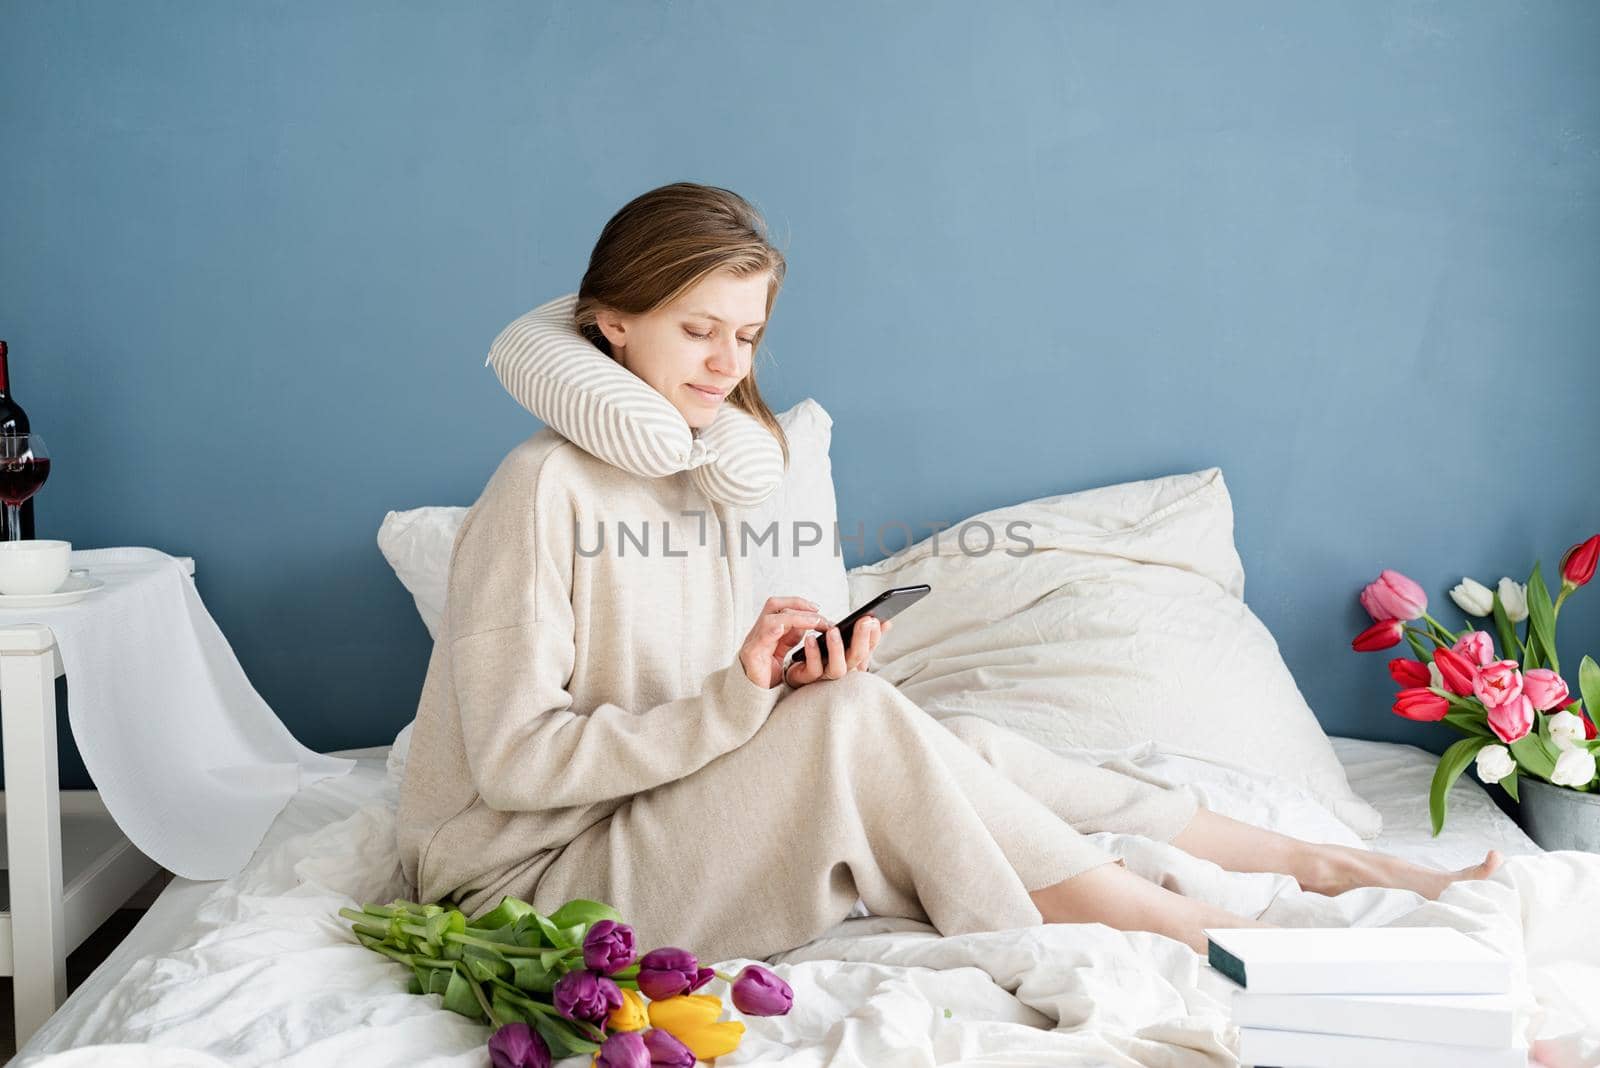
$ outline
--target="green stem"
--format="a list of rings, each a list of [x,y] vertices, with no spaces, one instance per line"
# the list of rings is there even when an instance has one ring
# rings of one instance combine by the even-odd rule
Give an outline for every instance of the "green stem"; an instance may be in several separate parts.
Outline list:
[[[552,952],[559,952],[564,958],[583,951],[580,946],[560,951],[555,951],[552,947],[536,948],[522,947],[478,938],[454,932],[446,932],[443,936],[445,940],[474,946],[495,951],[506,957],[539,957]],[[426,936],[426,928],[413,928],[402,924],[402,931]]]
[[[466,970],[462,969],[463,976],[470,985],[475,996],[493,1028],[497,1030],[501,1027],[502,1023],[493,1010],[491,1005],[479,985]]]
[[[1404,630],[1423,638],[1428,639],[1434,643],[1436,647],[1447,648],[1454,642],[1443,642],[1429,630],[1406,626]]]
[[[714,970],[716,977],[731,985],[735,982],[736,978],[735,976],[731,976],[719,970]]]
[[[1553,624],[1559,617],[1559,613],[1563,603],[1575,587],[1570,587],[1563,583],[1563,586],[1555,601],[1553,607],[1552,620]]]
[[[1422,617],[1425,620],[1441,634],[1445,635],[1447,644],[1452,646],[1457,639],[1457,636],[1451,632],[1426,612],[1423,612]]]

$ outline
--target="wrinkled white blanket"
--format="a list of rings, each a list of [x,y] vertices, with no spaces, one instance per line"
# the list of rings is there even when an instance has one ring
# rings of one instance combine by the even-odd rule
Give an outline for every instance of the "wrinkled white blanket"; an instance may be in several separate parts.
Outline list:
[[[244,872],[211,888],[165,950],[134,961],[116,976],[97,975],[92,1002],[69,1003],[23,1051],[16,1064],[43,1065],[483,1065],[487,1029],[438,1007],[438,998],[406,994],[407,971],[355,943],[336,909],[404,895],[393,843],[393,791],[378,760],[365,760],[344,780],[303,791],[363,789],[333,822],[272,837]],[[1156,935],[1123,933],[1100,925],[1053,925],[949,938],[908,920],[866,917],[847,920],[822,937],[779,958],[774,967],[795,989],[795,1008],[786,1018],[750,1019],[743,1045],[721,1065],[1078,1065],[1229,1066],[1238,1064],[1221,981],[1188,947]],[[1452,793],[1450,828],[1436,840],[1426,834],[1426,788],[1433,758],[1414,748],[1337,739],[1335,745],[1356,789],[1383,810],[1386,834],[1371,845],[1442,867],[1464,867],[1493,845],[1510,858],[1491,880],[1456,884],[1436,903],[1407,892],[1365,889],[1331,898],[1303,892],[1286,876],[1228,873],[1163,844],[1117,834],[1096,836],[1138,872],[1247,915],[1292,925],[1449,925],[1465,931],[1513,958],[1525,1032],[1540,1062],[1553,1068],[1600,1063],[1600,855],[1539,852],[1467,776]],[[1183,775],[1213,808],[1281,830],[1335,841],[1350,833],[1303,796],[1241,773],[1164,756],[1147,747],[1132,754],[1157,774]],[[705,990],[727,997],[718,980]]]

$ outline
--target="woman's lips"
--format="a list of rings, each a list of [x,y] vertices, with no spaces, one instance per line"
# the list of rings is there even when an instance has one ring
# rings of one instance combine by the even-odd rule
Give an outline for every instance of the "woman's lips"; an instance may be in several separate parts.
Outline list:
[[[690,388],[700,396],[705,399],[711,401],[720,401],[725,395],[724,393],[689,384]]]

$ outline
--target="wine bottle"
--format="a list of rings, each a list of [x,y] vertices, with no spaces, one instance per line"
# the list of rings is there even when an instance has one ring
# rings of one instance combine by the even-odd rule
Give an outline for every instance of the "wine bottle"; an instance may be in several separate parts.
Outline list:
[[[0,434],[17,434],[29,432],[30,428],[26,413],[10,394],[8,358],[8,346],[4,340],[0,340]],[[20,534],[25,540],[34,538],[34,502],[31,497],[20,508]]]

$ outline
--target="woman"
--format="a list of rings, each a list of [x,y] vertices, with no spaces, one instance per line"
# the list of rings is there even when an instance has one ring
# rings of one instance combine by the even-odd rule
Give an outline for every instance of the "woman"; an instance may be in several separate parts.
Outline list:
[[[1450,874],[1361,850],[1307,843],[1227,818],[1136,777],[1132,765],[1083,766],[974,716],[935,720],[869,669],[874,646],[892,624],[862,619],[846,654],[838,630],[802,597],[771,597],[753,622],[735,617],[751,586],[744,554],[719,551],[705,539],[706,516],[731,524],[726,505],[708,499],[688,473],[645,479],[600,460],[546,427],[508,454],[463,523],[452,557],[444,632],[432,653],[399,802],[402,868],[422,901],[449,898],[477,917],[510,893],[547,912],[576,897],[612,902],[635,927],[642,945],[683,944],[707,959],[763,958],[807,942],[845,917],[860,896],[872,913],[924,919],[945,934],[1054,922],[1092,922],[1165,934],[1204,952],[1204,927],[1259,924],[1144,880],[1084,837],[1099,830],[1149,835],[1231,870],[1281,872],[1326,895],[1365,885],[1404,887],[1433,898],[1454,879],[1486,877],[1500,858]],[[735,405],[786,442],[750,371],[786,268],[756,211],[727,190],[678,182],[635,198],[607,224],[595,248],[574,309],[576,324],[600,349],[667,399],[696,433],[711,425],[722,405]],[[589,551],[601,522],[669,530],[680,555]],[[820,631],[830,653],[824,668],[811,631]],[[803,642],[803,655],[784,671],[785,655]]]

